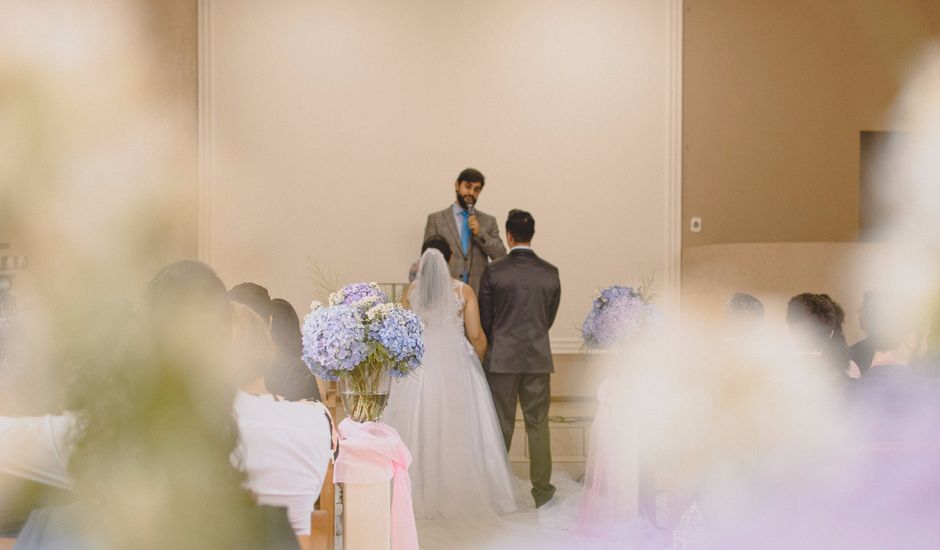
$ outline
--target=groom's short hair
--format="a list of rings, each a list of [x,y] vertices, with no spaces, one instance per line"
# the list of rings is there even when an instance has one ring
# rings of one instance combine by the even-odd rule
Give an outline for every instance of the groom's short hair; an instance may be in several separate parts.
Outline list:
[[[530,213],[519,209],[512,209],[509,213],[506,223],[506,232],[511,235],[515,241],[522,243],[530,242],[535,232],[535,223],[534,219]]]

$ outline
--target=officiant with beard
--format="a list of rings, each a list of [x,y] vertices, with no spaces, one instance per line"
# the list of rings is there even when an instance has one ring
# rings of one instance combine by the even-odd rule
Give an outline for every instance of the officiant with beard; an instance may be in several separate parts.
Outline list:
[[[483,272],[490,261],[506,256],[506,249],[500,237],[498,225],[495,218],[476,209],[476,205],[485,183],[485,179],[481,171],[468,167],[459,174],[455,183],[456,200],[451,206],[428,215],[424,236],[425,240],[434,235],[441,235],[447,240],[453,253],[449,262],[449,268],[452,276],[470,285],[478,293]]]

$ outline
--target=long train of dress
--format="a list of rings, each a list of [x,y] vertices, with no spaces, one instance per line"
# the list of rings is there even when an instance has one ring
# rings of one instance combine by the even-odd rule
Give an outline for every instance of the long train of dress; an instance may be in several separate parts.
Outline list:
[[[410,472],[415,513],[417,518],[446,518],[489,517],[514,511],[517,507],[514,482],[488,385],[479,360],[463,334],[463,302],[459,297],[459,283],[454,284],[455,315],[437,322],[426,322],[424,337],[426,350],[422,366],[413,375],[394,384],[384,421],[395,428],[411,451],[413,460]]]

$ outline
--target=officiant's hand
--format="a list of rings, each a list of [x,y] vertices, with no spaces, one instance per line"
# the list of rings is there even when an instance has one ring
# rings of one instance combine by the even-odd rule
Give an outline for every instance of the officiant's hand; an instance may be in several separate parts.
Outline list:
[[[474,214],[473,216],[469,216],[468,221],[468,225],[473,236],[479,236],[479,228],[480,228],[478,219]]]

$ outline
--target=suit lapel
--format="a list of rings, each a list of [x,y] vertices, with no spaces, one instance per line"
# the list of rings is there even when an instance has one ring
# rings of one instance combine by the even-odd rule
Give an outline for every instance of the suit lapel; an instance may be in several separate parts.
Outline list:
[[[456,222],[452,207],[451,207],[442,212],[445,223],[451,231],[453,238],[453,242],[457,243],[457,249],[453,251],[460,254],[465,258],[467,257],[462,251],[460,234]]]

